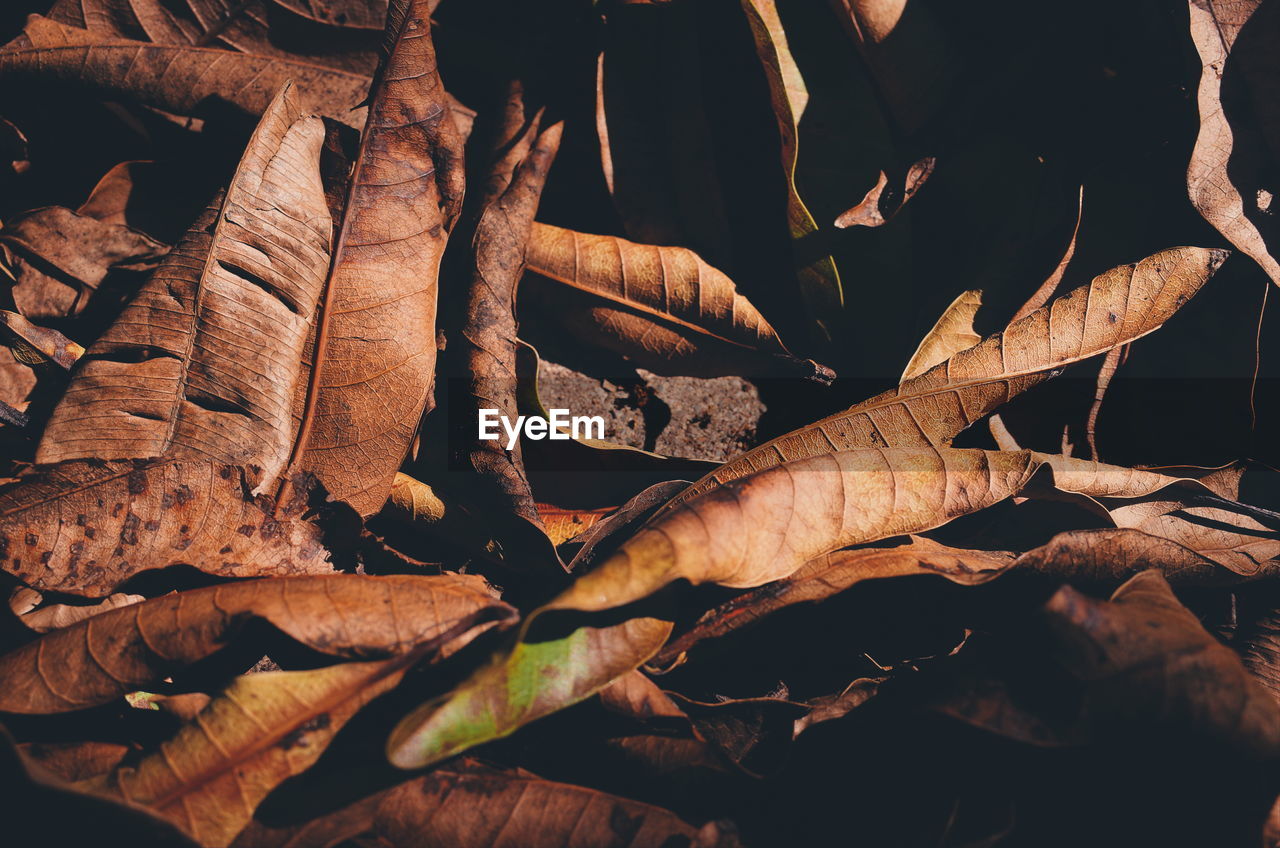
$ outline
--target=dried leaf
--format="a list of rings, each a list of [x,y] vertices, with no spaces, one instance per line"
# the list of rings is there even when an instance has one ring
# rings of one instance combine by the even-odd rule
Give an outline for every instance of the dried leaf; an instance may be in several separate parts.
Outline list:
[[[144,596],[122,593],[108,595],[97,603],[84,605],[52,604],[24,613],[21,617],[22,624],[39,633],[45,633],[64,628],[106,611],[128,606],[145,600]]]
[[[431,401],[436,355],[435,321],[439,263],[462,198],[461,144],[437,70],[427,0],[394,0],[388,19],[388,56],[377,77],[340,227],[317,321],[315,352],[293,456],[297,468],[317,474],[333,495],[366,516],[380,509]]]
[[[1242,0],[1226,4],[1189,0],[1190,32],[1203,67],[1198,90],[1200,127],[1187,169],[1187,185],[1193,206],[1229,241],[1254,260],[1273,281],[1280,285],[1280,267],[1273,250],[1277,235],[1273,206],[1273,175],[1276,145],[1275,108],[1269,93],[1277,82],[1272,46],[1280,30],[1280,15],[1272,4],[1264,4],[1259,0]]]
[[[344,664],[310,671],[272,672],[241,676],[190,723],[136,765],[122,765],[107,775],[78,784],[79,790],[144,805],[175,823],[203,845],[218,848],[228,845],[250,821],[257,805],[280,782],[309,768],[353,715],[374,698],[394,687],[421,652],[376,662]]]
[[[81,793],[36,761],[20,752],[7,731],[0,729],[0,769],[6,789],[3,810],[6,816],[7,837],[21,844],[78,845],[101,839],[103,833],[110,833],[113,839],[160,848],[194,848],[198,845],[171,824],[140,805],[107,800]]]
[[[401,15],[400,24],[409,28],[390,57],[384,84],[375,95],[341,226],[330,257],[330,219],[317,163],[324,130],[318,118],[303,117],[296,88],[284,88],[261,122],[223,201],[209,210],[106,334],[93,346],[46,429],[36,460],[165,456],[210,458],[262,468],[264,488],[281,479],[286,469],[315,473],[333,495],[367,515],[381,507],[426,406],[434,373],[436,271],[446,236],[437,180],[453,179],[436,146],[453,142],[423,18]],[[421,269],[416,277],[399,273],[407,260]],[[414,103],[406,117],[399,103]]]
[[[982,303],[982,291],[972,290],[961,293],[946,309],[920,343],[900,378],[901,383],[919,376],[938,364],[949,359],[956,354],[979,343],[982,339],[973,329],[973,321]]]
[[[960,55],[929,9],[903,0],[831,0],[832,6],[869,67],[894,118],[905,133],[911,134],[923,127],[941,108],[961,65]]]
[[[694,484],[664,510],[761,468],[833,451],[876,446],[905,447],[932,444],[945,445],[960,432],[1019,393],[1056,375],[1064,366],[1107,351],[1156,330],[1199,290],[1225,259],[1224,251],[1195,248],[1178,248],[1156,254],[1136,264],[1118,267],[1029,315],[973,347],[960,352],[917,377],[845,411],[753,448]]]
[[[1223,746],[1248,759],[1274,758],[1280,750],[1280,705],[1247,673],[1238,656],[1204,629],[1194,614],[1180,604],[1159,572],[1146,571],[1125,582],[1108,601],[1093,600],[1066,585],[1051,598],[1042,613],[1052,632],[1055,657],[1079,688],[1079,700],[1071,705],[1070,723],[1086,734],[1153,731],[1178,739],[1195,738]],[[946,712],[999,733],[1022,735],[1019,706],[980,700],[971,704],[952,703],[942,707]]]
[[[60,207],[46,207],[28,212],[9,222],[0,231],[0,254],[13,271],[16,282],[13,292],[14,303],[25,318],[40,321],[80,315],[113,270],[150,271],[168,251],[168,247],[133,228],[99,220],[91,215]]]
[[[151,684],[224,648],[250,620],[259,620],[314,650],[343,658],[370,659],[405,653],[416,646],[450,634],[450,652],[466,643],[457,639],[483,623],[510,617],[515,612],[495,598],[480,577],[461,575],[376,577],[361,575],[330,575],[317,577],[275,578],[234,583],[175,593],[101,613],[54,632],[0,657],[0,667],[8,684],[0,694],[0,711],[23,713],[61,712],[95,706]],[[56,655],[60,661],[51,667],[44,659]]]
[[[182,563],[224,577],[255,577],[270,574],[320,574],[332,571],[318,525],[302,519],[309,506],[311,483],[302,479],[280,506],[268,495],[252,495],[253,486],[241,469],[212,462],[164,460],[149,461],[74,461],[36,468],[0,494],[0,561],[6,571],[36,589],[104,597],[138,572]]]
[[[387,0],[344,0],[337,2],[330,0],[273,0],[280,5],[298,14],[320,23],[342,27],[382,31],[387,15]],[[439,0],[427,3],[428,12],[432,10]]]
[[[368,75],[343,71],[295,59],[250,55],[212,48],[142,42],[81,30],[34,14],[29,20],[22,36],[0,51],[0,77],[13,84],[31,80],[85,89],[105,98],[127,99],[180,115],[202,115],[222,103],[253,116],[262,114],[286,80],[296,83],[301,111],[313,112],[358,125],[354,110],[364,99],[369,82]]]
[[[399,767],[414,768],[438,761],[480,742],[509,734],[523,724],[589,696],[622,673],[634,669],[656,652],[672,628],[662,619],[636,617],[611,627],[582,626],[561,637],[530,636],[533,621],[556,611],[600,612],[641,600],[677,579],[746,588],[786,576],[814,557],[841,546],[924,530],[1014,495],[1040,466],[1029,453],[1008,454],[950,449],[866,450],[825,455],[768,469],[653,520],[604,561],[528,617],[514,645],[501,649],[456,690],[421,707],[400,722],[388,744],[389,757]],[[537,669],[558,668],[554,678],[544,678]]]
[[[18,313],[0,310],[0,337],[13,352],[16,359],[25,365],[38,366],[51,363],[64,370],[69,369],[85,353],[84,348],[56,330],[35,325]]]
[[[788,228],[798,256],[806,256],[807,250],[801,243],[815,236],[819,228],[800,195],[796,185],[799,124],[808,96],[803,80],[790,51],[774,0],[741,0],[741,6],[752,34],[757,54],[763,69],[779,131],[782,165],[787,187],[786,208]],[[798,288],[809,313],[829,336],[834,328],[828,325],[844,304],[840,277],[832,256],[822,256],[808,261],[798,260],[796,271]]]
[[[737,291],[733,281],[688,249],[639,244],[611,236],[585,234],[536,223],[530,241],[526,264],[539,276],[528,279],[532,295],[547,303],[548,313],[571,329],[578,338],[614,351],[659,374],[701,376],[800,376],[828,383],[835,375],[823,366],[792,356],[765,317]],[[563,287],[549,285],[540,278],[561,283]]]
[[[702,615],[692,627],[667,644],[649,663],[651,667],[666,670],[681,662],[684,654],[696,644],[707,639],[718,638],[752,625],[773,612],[796,604],[822,601],[865,580],[915,575],[936,575],[963,585],[977,585],[995,578],[1014,565],[1013,554],[952,548],[922,537],[912,537],[909,543],[892,547],[841,549],[814,558],[788,577],[742,594]]]
[[[458,403],[465,398],[466,410],[458,414],[463,422],[451,436],[452,463],[470,473],[456,483],[478,514],[484,514],[491,534],[503,548],[522,553],[512,564],[525,569],[562,567],[543,526],[528,482],[519,443],[509,450],[501,441],[478,438],[474,423],[482,410],[493,410],[510,421],[517,420],[517,351],[515,301],[529,236],[544,184],[561,141],[562,123],[540,130],[541,115],[527,116],[522,89],[514,84],[507,97],[490,152],[492,159],[479,182],[483,186],[473,221],[468,222],[471,250],[467,252],[467,282],[461,330],[448,354],[460,388]]]
[[[711,822],[699,830],[665,809],[578,786],[545,780],[524,772],[502,772],[466,760],[456,765],[437,770],[360,801],[321,820],[300,827],[272,829],[256,823],[235,843],[238,848],[320,848],[331,844],[330,834],[341,833],[353,838],[365,834],[380,843],[409,848],[446,845],[456,848],[496,848],[510,844],[531,848],[656,848],[686,844],[690,848],[734,848],[738,840]]]
[[[890,177],[885,171],[881,171],[874,186],[869,190],[859,203],[839,215],[834,222],[835,227],[843,229],[858,226],[875,228],[883,225],[893,218],[922,187],[932,174],[936,161],[934,157],[926,157],[914,163],[890,186]]]

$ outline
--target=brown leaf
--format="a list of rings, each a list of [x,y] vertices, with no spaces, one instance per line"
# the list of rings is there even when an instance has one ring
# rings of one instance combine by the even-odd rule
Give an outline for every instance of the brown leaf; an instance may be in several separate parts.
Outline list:
[[[6,838],[21,844],[80,845],[101,840],[104,833],[110,833],[112,839],[159,848],[194,848],[198,845],[170,823],[140,805],[108,800],[84,794],[73,788],[53,770],[44,768],[39,761],[20,752],[8,732],[0,728],[0,771],[5,787]]]
[[[1277,141],[1274,104],[1271,94],[1278,82],[1273,47],[1280,30],[1280,14],[1274,6],[1257,0],[1239,0],[1227,4],[1189,0],[1191,36],[1203,66],[1198,91],[1200,128],[1187,170],[1187,185],[1193,206],[1229,241],[1258,263],[1269,277],[1280,286],[1280,266],[1274,254],[1277,231],[1274,219],[1272,174]]]
[[[4,570],[36,589],[103,597],[138,572],[184,563],[224,577],[255,577],[267,574],[318,574],[332,571],[318,526],[302,518],[309,505],[310,483],[303,479],[278,509],[273,497],[251,494],[254,487],[239,468],[208,462],[163,459],[151,461],[74,461],[38,467],[0,494],[0,557]]]
[[[35,15],[29,19],[23,35],[0,51],[0,75],[10,82],[37,81],[85,89],[105,98],[127,99],[180,115],[203,115],[212,107],[223,103],[255,117],[263,113],[286,80],[296,84],[302,111],[315,112],[350,124],[357,121],[352,112],[363,100],[369,83],[368,75],[343,71],[297,59],[250,55],[212,48],[170,44],[156,44],[119,38],[72,27]]]
[[[178,825],[201,844],[213,848],[226,847],[249,822],[258,803],[282,781],[311,767],[350,718],[372,699],[396,686],[408,667],[421,656],[421,650],[378,662],[344,664],[308,671],[280,671],[242,676],[156,752],[134,765],[119,765],[111,774],[81,782],[77,789],[146,806]]]
[[[0,254],[13,271],[16,282],[13,292],[14,303],[25,317],[37,321],[80,315],[113,270],[143,271],[152,269],[168,251],[167,246],[134,229],[62,207],[45,207],[28,212],[9,222],[0,231]]]
[[[1118,267],[1029,315],[973,347],[960,352],[917,377],[844,411],[759,446],[732,460],[693,485],[664,509],[691,499],[753,471],[795,459],[859,447],[944,445],[967,427],[1018,394],[1056,375],[1064,366],[1097,355],[1157,329],[1199,290],[1225,259],[1224,251],[1195,248],[1178,248],[1156,254],[1136,264]]]
[[[922,187],[932,174],[936,161],[934,157],[926,157],[914,163],[890,186],[890,177],[885,171],[881,171],[875,185],[870,189],[859,203],[839,215],[833,223],[838,229],[858,226],[875,228],[883,225],[893,218]]]
[[[320,23],[342,27],[382,31],[387,13],[388,0],[322,0],[274,0],[280,5],[298,14]],[[426,4],[428,12],[433,11],[439,0],[432,0]]]
[[[1274,758],[1280,750],[1280,706],[1265,689],[1248,674],[1237,655],[1205,630],[1193,613],[1180,604],[1159,572],[1145,571],[1124,583],[1107,602],[1088,598],[1068,586],[1057,591],[1042,613],[1052,632],[1054,657],[1066,670],[1080,691],[1079,701],[1071,705],[1071,723],[1088,734],[1153,730],[1177,739],[1197,738],[1223,746],[1248,759]],[[979,700],[980,711],[952,703],[945,711],[1000,733],[1020,734],[1022,710],[1013,704],[997,710]]]
[[[788,577],[742,594],[704,613],[692,627],[668,643],[649,663],[650,667],[667,670],[681,662],[685,653],[702,640],[717,638],[751,625],[776,611],[796,604],[822,601],[865,580],[915,575],[936,575],[963,585],[978,585],[999,576],[1014,564],[1013,554],[952,548],[922,537],[912,537],[907,544],[882,548],[840,549],[814,558]]]
[[[904,132],[910,134],[924,126],[943,106],[961,65],[960,55],[930,9],[902,0],[831,0],[831,5],[872,72],[893,117]]]
[[[320,119],[301,116],[295,88],[282,92],[260,123],[222,202],[208,209],[123,311],[119,319],[93,344],[48,423],[36,456],[38,462],[170,456],[258,466],[268,486],[288,463],[297,425],[295,414],[309,333],[328,267],[331,225],[316,164],[324,134]]]
[[[287,479],[286,470],[315,473],[333,495],[367,515],[381,507],[427,403],[434,374],[436,271],[446,235],[443,229],[459,189],[443,148],[454,142],[424,19],[401,10],[399,37],[373,101],[342,220],[330,256],[330,219],[317,164],[324,131],[319,119],[302,116],[297,89],[285,88],[263,118],[222,203],[212,207],[92,349],[51,419],[36,457],[43,463],[79,458],[198,457],[261,467],[263,488]],[[416,275],[402,274],[406,262],[419,269]]]
[[[314,359],[292,460],[298,469],[315,473],[335,496],[367,516],[381,508],[431,399],[435,371],[438,271],[449,229],[457,217],[463,190],[462,147],[437,70],[427,0],[394,0],[388,16],[388,56],[378,74],[335,245],[317,323]]]
[[[1083,202],[1084,188],[1082,184],[1079,191],[1075,224],[1061,258],[1055,268],[1032,295],[1017,311],[1011,320],[1016,321],[1045,305],[1056,292],[1075,253],[1081,223],[1083,219]]]
[[[138,603],[146,599],[142,596],[123,593],[107,595],[99,602],[85,605],[51,604],[23,613],[20,620],[26,626],[39,633],[45,633],[64,628],[106,611],[112,610]]]
[[[0,338],[13,352],[16,359],[26,365],[37,366],[51,363],[64,370],[69,369],[85,353],[84,348],[56,330],[35,325],[18,313],[0,310]]]
[[[664,717],[683,718],[685,714],[676,703],[642,672],[635,670],[620,676],[598,692],[603,706],[613,712],[641,721],[660,716]]]
[[[510,451],[502,441],[477,438],[475,423],[482,410],[492,410],[511,421],[517,420],[517,350],[515,300],[530,232],[544,184],[561,142],[562,123],[541,130],[541,113],[527,116],[522,87],[514,83],[508,92],[490,146],[487,172],[477,181],[482,187],[472,221],[468,222],[470,249],[466,256],[468,281],[464,299],[462,325],[447,355],[460,388],[458,403],[467,403],[457,419],[462,422],[450,438],[454,464],[470,473],[456,483],[479,514],[485,515],[492,535],[504,549],[521,553],[510,561],[518,567],[563,569],[552,544],[548,540],[527,479],[519,442]]]
[[[660,374],[699,376],[800,376],[828,383],[835,375],[821,365],[792,356],[763,315],[737,291],[733,281],[688,249],[639,244],[615,237],[587,234],[536,223],[529,244],[527,267],[538,276],[529,278],[530,294],[546,304],[546,311],[585,341],[625,355],[642,367]]]
[[[329,845],[325,833],[366,834],[380,843],[408,848],[449,845],[453,848],[494,848],[509,845],[527,848],[632,848],[687,845],[691,848],[736,847],[737,839],[713,823],[697,829],[665,809],[578,786],[545,780],[525,772],[502,772],[467,760],[447,768],[436,770],[336,812],[327,826],[323,820],[307,827],[274,830],[256,823],[236,842],[237,848],[264,848],[288,845],[296,848]]]
[[[404,653],[418,645],[450,635],[449,652],[466,644],[458,639],[484,623],[510,617],[515,611],[497,600],[480,577],[450,574],[437,576],[395,576],[335,575],[246,581],[171,594],[105,612],[58,630],[0,657],[0,668],[7,683],[0,695],[0,711],[23,713],[63,712],[103,704],[130,691],[152,685],[177,670],[221,650],[254,618],[314,650],[343,658],[366,659]],[[52,666],[46,660],[54,655],[60,660]]]
[[[822,329],[820,334],[829,340],[835,328],[833,318],[844,305],[844,298],[839,274],[833,257],[827,255],[808,257],[813,251],[808,247],[820,229],[803,200],[796,184],[799,126],[808,98],[804,80],[789,47],[775,0],[739,0],[741,5],[765,79],[778,130],[781,161],[786,187],[786,214],[788,230],[795,248],[796,282],[801,298],[805,300],[809,314]]]
[[[614,511],[612,508],[570,509],[562,508],[547,504],[537,504],[537,510],[549,538],[557,546],[575,539],[593,527],[602,519]]]
[[[973,329],[973,321],[982,303],[982,291],[972,290],[961,293],[946,309],[920,343],[900,378],[901,382],[920,376],[934,366],[979,343],[982,339]]]
[[[483,741],[509,734],[524,724],[587,697],[655,654],[672,629],[668,620],[636,616],[620,624],[589,623],[564,634],[550,622],[572,618],[566,613],[607,611],[644,599],[675,580],[749,588],[789,575],[813,557],[839,547],[928,529],[1016,494],[1040,465],[1030,454],[925,448],[839,452],[773,467],[656,517],[603,562],[528,616],[514,644],[503,647],[451,693],[423,705],[400,722],[387,745],[392,762],[407,769],[433,763]],[[543,679],[536,670],[553,665],[561,668],[554,678]],[[545,616],[554,636],[543,635],[533,625]]]

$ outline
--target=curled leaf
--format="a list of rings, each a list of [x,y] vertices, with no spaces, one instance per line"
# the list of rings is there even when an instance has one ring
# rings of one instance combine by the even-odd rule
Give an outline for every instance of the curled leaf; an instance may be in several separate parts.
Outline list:
[[[737,291],[733,281],[686,248],[645,245],[610,236],[590,235],[535,222],[527,256],[527,267],[535,273],[531,294],[543,302],[552,316],[589,342],[622,354],[654,373],[710,377],[732,375],[765,376],[798,376],[828,383],[835,375],[821,365],[792,356],[763,315]]]
[[[405,576],[330,575],[246,581],[171,594],[103,612],[60,629],[0,657],[0,668],[9,684],[0,695],[0,711],[27,713],[63,712],[103,704],[130,691],[152,685],[173,672],[225,648],[251,620],[258,620],[313,650],[350,659],[367,659],[402,654],[419,645],[451,633],[450,651],[460,648],[469,630],[484,623],[511,617],[514,611],[496,599],[479,577],[461,575]],[[56,666],[45,665],[44,658],[55,654],[61,658]]]
[[[725,464],[686,490],[667,507],[689,500],[750,472],[791,460],[859,447],[945,445],[963,430],[1019,393],[1056,375],[1065,366],[1102,353],[1156,330],[1199,290],[1225,259],[1224,251],[1196,248],[1178,248],[1158,253],[1136,264],[1118,267],[1010,325],[1006,329],[959,353],[899,386],[842,412],[758,446]]]

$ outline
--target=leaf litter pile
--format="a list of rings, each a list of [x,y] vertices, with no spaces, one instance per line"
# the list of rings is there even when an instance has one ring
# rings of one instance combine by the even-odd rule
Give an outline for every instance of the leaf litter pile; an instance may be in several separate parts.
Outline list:
[[[0,477],[0,566],[10,607],[0,631],[0,804],[4,844],[240,846],[855,846],[1280,845],[1280,456],[1271,288],[1280,283],[1276,216],[1280,14],[1276,0],[954,4],[930,0],[16,0],[0,10]],[[630,405],[646,432],[480,438],[479,415],[545,417],[554,376],[570,379],[569,406]],[[734,416],[750,419],[727,441],[711,434]]]

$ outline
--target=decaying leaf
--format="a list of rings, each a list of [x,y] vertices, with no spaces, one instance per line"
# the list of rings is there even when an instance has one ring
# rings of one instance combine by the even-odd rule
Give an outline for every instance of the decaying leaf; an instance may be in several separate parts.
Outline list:
[[[693,645],[710,638],[718,638],[754,623],[777,610],[796,604],[824,600],[862,581],[912,575],[937,575],[963,585],[976,585],[995,578],[1014,565],[1013,554],[952,548],[923,537],[912,537],[907,544],[890,547],[849,548],[830,552],[811,560],[787,578],[745,593],[707,612],[689,629],[670,642],[649,662],[654,668],[665,669],[677,663]]]
[[[7,730],[0,729],[0,768],[7,791],[3,808],[7,816],[9,837],[27,844],[43,840],[51,844],[82,844],[88,840],[101,838],[103,833],[111,833],[115,838],[165,848],[195,848],[199,845],[171,824],[141,805],[108,800],[77,791],[52,768],[44,768],[39,758],[27,755],[16,746]]]
[[[741,5],[748,24],[765,77],[779,132],[781,160],[787,187],[786,209],[788,229],[800,258],[805,256],[804,242],[816,234],[819,228],[797,190],[795,177],[798,153],[798,127],[808,96],[803,79],[788,46],[776,5],[776,0],[742,0]],[[813,259],[797,258],[796,278],[800,293],[816,323],[828,335],[834,329],[831,318],[843,304],[841,280],[832,256],[822,256]]]
[[[27,365],[36,366],[51,363],[64,370],[69,369],[84,354],[84,348],[56,330],[34,324],[18,313],[0,310],[0,338],[13,352],[17,360]]]
[[[302,109],[354,124],[353,111],[364,99],[369,83],[368,75],[343,71],[296,59],[252,55],[206,47],[150,43],[109,36],[69,26],[37,15],[30,17],[23,35],[0,51],[0,77],[10,82],[38,81],[76,87],[104,97],[130,100],[180,115],[200,115],[221,105],[254,116],[262,114],[285,82],[293,79],[298,89]]]
[[[7,223],[0,231],[0,256],[12,270],[15,281],[12,300],[24,317],[37,321],[81,315],[112,271],[150,271],[167,252],[167,247],[144,233],[117,223],[103,221],[90,214],[61,207],[46,207],[28,212]]]
[[[904,0],[831,0],[831,5],[870,68],[895,119],[903,131],[909,134],[921,128],[940,110],[960,65],[960,57],[930,10]]]
[[[973,329],[973,320],[982,304],[981,291],[973,290],[961,293],[947,308],[921,342],[902,374],[901,382],[920,376],[934,366],[979,343],[982,339]]]
[[[927,157],[914,163],[890,186],[890,176],[882,169],[876,182],[859,203],[839,215],[833,223],[838,228],[861,227],[879,227],[891,220],[923,186],[933,172],[936,161],[934,157]]]
[[[303,479],[279,505],[270,495],[253,495],[254,482],[239,468],[211,462],[163,460],[147,461],[76,460],[37,468],[0,493],[0,536],[4,570],[33,588],[102,598],[139,572],[182,563],[224,577],[253,577],[271,574],[318,574],[332,571],[319,526],[302,517],[310,507],[311,483]]]
[[[333,737],[361,707],[396,685],[409,665],[421,657],[421,650],[378,662],[344,664],[310,671],[281,671],[242,676],[154,753],[134,765],[122,765],[109,774],[80,783],[78,789],[148,807],[178,825],[201,844],[215,848],[228,845],[250,820],[258,803],[280,782],[307,769],[320,757]]]
[[[470,473],[457,483],[478,513],[486,514],[491,534],[504,547],[523,554],[511,562],[518,567],[561,567],[553,547],[548,541],[528,483],[519,443],[509,449],[501,441],[479,438],[474,422],[484,409],[513,421],[517,419],[517,389],[516,288],[521,275],[530,231],[544,184],[561,141],[562,123],[541,129],[541,114],[528,116],[522,89],[513,83],[494,134],[487,170],[477,181],[482,187],[474,219],[464,224],[471,235],[463,322],[456,343],[447,355],[457,368],[457,380],[465,389],[456,402],[466,399],[465,425],[452,435],[454,459]]]
[[[1016,395],[1056,375],[1063,367],[1129,342],[1157,329],[1203,286],[1225,259],[1225,251],[1197,248],[1179,248],[1159,253],[1135,264],[1118,267],[1014,323],[1005,329],[898,386],[847,410],[756,447],[724,465],[689,488],[666,508],[689,500],[755,470],[804,457],[860,447],[947,444],[957,434]]]
[[[1190,32],[1203,67],[1198,90],[1200,126],[1187,171],[1187,184],[1191,201],[1208,222],[1260,266],[1280,286],[1280,266],[1275,255],[1277,233],[1273,208],[1277,134],[1275,106],[1270,97],[1278,78],[1271,47],[1280,31],[1280,14],[1273,5],[1256,0],[1242,0],[1226,4],[1189,0]]]
[[[661,646],[672,627],[666,620],[636,617],[611,627],[581,626],[559,638],[538,637],[531,625],[536,618],[558,611],[600,612],[641,600],[676,579],[749,588],[787,575],[817,555],[845,545],[923,530],[1012,495],[1028,481],[1039,465],[1029,453],[1006,454],[949,449],[871,450],[824,455],[775,467],[685,505],[646,526],[597,566],[528,618],[513,646],[501,649],[455,691],[420,708],[400,722],[387,745],[392,762],[406,769],[437,761],[485,740],[506,735],[526,723],[591,695],[620,674],[638,667]],[[560,671],[545,680],[536,670],[552,666]]]
[[[367,515],[381,507],[426,406],[434,373],[436,272],[458,188],[446,148],[456,142],[435,69],[426,20],[415,7],[401,8],[392,51],[374,98],[340,226],[330,252],[330,218],[317,164],[324,131],[319,119],[302,116],[297,88],[284,88],[260,124],[223,201],[210,209],[91,351],[46,428],[36,459],[47,463],[79,458],[198,457],[261,467],[264,487],[274,484],[288,468],[317,474],[335,496]],[[410,279],[398,271],[409,256],[423,271]]]
[[[733,848],[739,842],[714,822],[697,829],[666,809],[582,787],[545,780],[523,771],[505,772],[465,760],[357,802],[307,826],[272,828],[255,823],[235,842],[236,848],[315,848],[331,844],[332,835],[361,836],[407,848],[447,845],[459,848],[495,848],[514,844],[531,848],[660,848],[678,845],[700,848]]]
[[[278,578],[241,582],[176,593],[100,613],[45,636],[1,657],[0,667],[8,684],[0,695],[0,711],[29,713],[60,712],[98,705],[150,684],[225,647],[254,618],[314,650],[343,658],[368,659],[402,653],[449,633],[454,643],[443,647],[456,651],[471,628],[513,615],[511,608],[496,600],[481,577],[461,575],[376,577],[361,575],[329,575],[320,577]],[[48,667],[42,659],[54,653],[62,658],[56,667]]]
[[[639,244],[615,237],[586,234],[537,223],[530,238],[527,265],[537,275],[525,282],[532,290],[523,292],[546,304],[548,312],[586,341],[617,352],[656,373],[709,377],[731,375],[758,376],[797,376],[828,383],[835,375],[822,365],[792,356],[765,317],[737,291],[733,281],[688,249]]]
[[[107,596],[98,602],[84,605],[60,604],[50,604],[22,612],[20,619],[24,625],[39,633],[45,633],[71,626],[85,619],[103,612],[134,604],[146,600],[143,596],[124,593],[115,593]],[[35,593],[38,602],[40,593]],[[19,591],[33,591],[25,588]]]
[[[1079,690],[1078,700],[1070,705],[1070,723],[1082,733],[1100,734],[1141,730],[1205,740],[1232,749],[1248,759],[1274,758],[1280,748],[1280,704],[1246,671],[1239,657],[1205,630],[1193,613],[1180,604],[1159,572],[1147,570],[1126,581],[1108,601],[1094,600],[1067,586],[1058,591],[1045,606],[1043,616],[1053,635],[1054,658],[1074,681]],[[1018,705],[986,703],[980,701],[949,703],[942,708],[950,714],[999,733],[1021,734]]]

